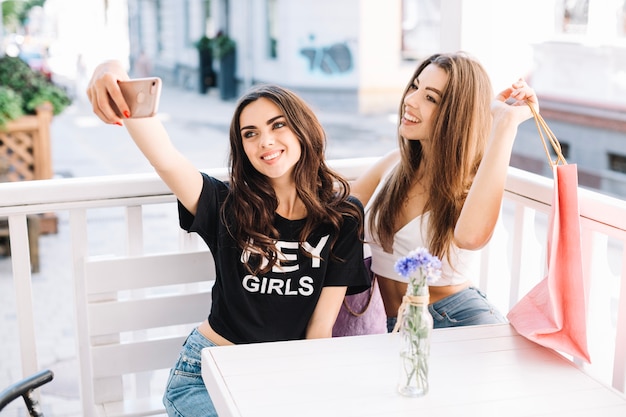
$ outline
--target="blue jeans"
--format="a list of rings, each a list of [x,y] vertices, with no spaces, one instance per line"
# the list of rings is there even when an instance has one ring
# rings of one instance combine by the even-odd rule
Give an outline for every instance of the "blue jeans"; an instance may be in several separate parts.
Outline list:
[[[434,320],[434,328],[439,328],[476,325],[506,323],[507,319],[497,310],[495,306],[488,301],[485,294],[477,288],[473,287],[468,288],[429,305],[429,310]]]
[[[484,293],[476,287],[470,287],[466,289],[447,297],[432,304],[428,307],[434,321],[434,328],[439,328],[463,326],[504,323],[507,322],[506,318],[488,301]],[[396,317],[388,317],[387,322],[388,332],[392,331],[397,319]]]
[[[205,337],[195,328],[189,335],[184,343],[177,362],[170,372],[163,400],[168,416],[173,417],[217,417],[217,413],[204,384],[201,374],[201,349],[216,345]]]

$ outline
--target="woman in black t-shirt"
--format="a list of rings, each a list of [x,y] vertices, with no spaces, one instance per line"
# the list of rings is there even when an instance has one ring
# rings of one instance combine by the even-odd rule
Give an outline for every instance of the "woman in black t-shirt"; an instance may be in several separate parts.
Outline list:
[[[306,103],[289,90],[273,85],[264,85],[253,88],[238,101],[230,126],[230,177],[228,183],[218,180],[198,171],[172,144],[164,127],[157,117],[134,119],[117,83],[129,78],[119,61],[107,61],[96,68],[87,91],[95,113],[106,123],[125,126],[138,147],[178,199],[180,224],[185,230],[198,233],[210,248],[216,264],[216,281],[212,291],[212,306],[207,318],[190,334],[172,371],[164,397],[164,404],[170,416],[210,416],[216,414],[200,375],[200,350],[207,346],[309,338],[331,337],[334,323],[345,295],[369,289],[369,277],[363,265],[363,209],[359,201],[349,196],[350,189],[347,181],[328,167],[324,158],[326,137],[321,124]],[[110,99],[114,102],[121,114],[111,106]]]

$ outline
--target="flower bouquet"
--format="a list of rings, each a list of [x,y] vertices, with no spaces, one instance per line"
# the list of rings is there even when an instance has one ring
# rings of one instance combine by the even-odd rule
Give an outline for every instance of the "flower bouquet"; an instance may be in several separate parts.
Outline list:
[[[394,331],[400,331],[402,343],[400,354],[401,358],[401,366],[398,390],[403,395],[413,397],[424,396],[428,391],[428,360],[430,348],[430,336],[433,326],[433,319],[428,310],[429,298],[428,286],[436,281],[441,276],[441,262],[437,257],[432,255],[424,248],[417,248],[405,257],[398,260],[395,265],[396,272],[403,277],[408,280],[408,288],[398,312],[398,319]]]

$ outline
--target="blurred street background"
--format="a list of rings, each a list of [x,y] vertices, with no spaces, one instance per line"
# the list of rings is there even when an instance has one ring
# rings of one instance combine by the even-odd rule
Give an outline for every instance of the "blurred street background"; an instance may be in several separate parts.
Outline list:
[[[340,2],[329,0],[159,0],[0,0],[3,12],[0,53],[21,57],[79,99],[94,67],[105,59],[118,59],[125,63],[134,76],[157,75],[168,85],[198,95],[213,95],[223,102],[233,101],[247,88],[258,82],[274,82],[295,90],[323,111],[375,116],[396,113],[400,94],[419,60],[433,53],[463,50],[478,58],[489,72],[496,92],[505,88],[520,77],[527,79],[540,95],[543,114],[563,146],[567,160],[578,164],[581,185],[618,196],[626,195],[626,148],[624,144],[626,121],[626,0],[482,0],[480,9],[468,0],[344,0]],[[511,165],[544,175],[552,176],[536,134],[532,139],[516,141]],[[368,149],[356,147],[354,156]]]

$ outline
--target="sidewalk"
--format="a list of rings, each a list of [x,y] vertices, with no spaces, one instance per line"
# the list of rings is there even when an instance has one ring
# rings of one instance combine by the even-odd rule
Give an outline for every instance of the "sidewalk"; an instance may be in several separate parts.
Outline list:
[[[93,114],[86,97],[82,97],[63,113],[55,118],[51,130],[54,173],[63,177],[78,177],[147,172],[152,172],[152,168],[138,151],[123,127],[106,125]],[[159,108],[159,114],[176,147],[188,157],[199,168],[212,168],[226,165],[228,156],[228,131],[236,101],[221,101],[217,90],[212,89],[205,95],[191,91],[164,85]],[[327,158],[332,159],[382,155],[397,146],[393,120],[395,115],[362,115],[351,112],[336,111],[336,106],[327,106],[317,95],[308,102],[316,112],[327,133],[328,141]]]
[[[68,231],[66,213],[59,213],[59,233],[41,236],[39,243],[41,271],[32,275],[33,301],[38,328],[37,338],[40,369],[51,368],[55,374],[54,380],[42,388],[41,404],[45,415],[53,417],[77,417],[82,415],[79,399],[79,371],[76,355],[74,301],[70,253],[70,237]],[[136,148],[123,127],[105,125],[94,116],[84,97],[76,100],[73,105],[54,119],[51,127],[53,171],[56,177],[81,177],[152,172],[152,168]],[[175,145],[200,169],[224,166],[227,162],[229,125],[235,105],[234,101],[221,101],[215,89],[204,95],[164,85],[159,113]],[[327,157],[333,159],[381,155],[396,147],[395,127],[388,115],[361,115],[337,110],[337,106],[324,105],[319,96],[311,103],[326,130],[328,137]],[[18,325],[15,310],[15,299],[10,257],[0,257],[0,363],[0,389],[22,378],[20,349],[17,343]],[[16,400],[3,411],[2,417],[25,416],[22,400]],[[109,236],[103,235],[90,235],[90,240],[106,242]],[[93,221],[112,221],[107,213]]]

